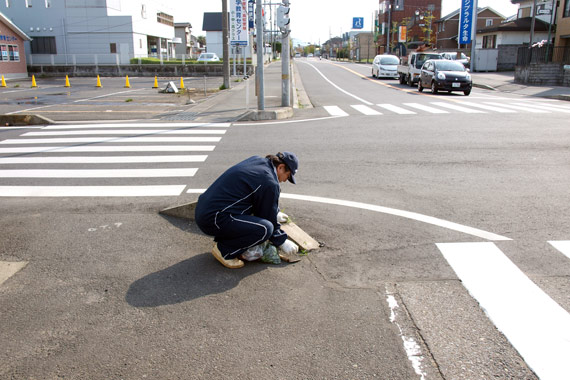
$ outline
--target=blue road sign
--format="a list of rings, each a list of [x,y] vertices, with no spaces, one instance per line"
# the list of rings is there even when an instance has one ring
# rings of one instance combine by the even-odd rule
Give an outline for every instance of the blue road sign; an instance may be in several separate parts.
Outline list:
[[[362,17],[353,17],[353,24],[352,29],[363,29],[364,25],[364,18]]]
[[[474,0],[462,0],[461,6],[460,23],[459,34],[460,44],[466,44],[471,43],[472,28],[474,15],[473,8]]]

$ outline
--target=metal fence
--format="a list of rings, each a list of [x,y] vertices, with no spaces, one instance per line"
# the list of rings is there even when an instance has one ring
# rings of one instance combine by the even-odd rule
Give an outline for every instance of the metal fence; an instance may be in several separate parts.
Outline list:
[[[526,66],[537,63],[551,63],[570,64],[570,46],[559,46],[545,45],[541,47],[532,47],[534,48],[522,47],[518,48],[517,55],[517,66]]]

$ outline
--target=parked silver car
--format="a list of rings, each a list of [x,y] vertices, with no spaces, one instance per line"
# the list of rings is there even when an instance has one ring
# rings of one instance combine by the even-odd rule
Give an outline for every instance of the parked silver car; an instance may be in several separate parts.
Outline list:
[[[457,52],[445,52],[441,54],[444,59],[450,60],[454,60],[461,63],[467,68],[470,66],[470,58],[468,57],[463,53],[459,53],[459,58]]]
[[[219,62],[220,60],[218,56],[214,53],[201,53],[197,61],[200,62]]]
[[[397,56],[384,54],[385,55],[377,55],[374,59],[372,66],[372,77],[379,78],[391,78],[398,79],[397,67],[399,63],[399,59]]]

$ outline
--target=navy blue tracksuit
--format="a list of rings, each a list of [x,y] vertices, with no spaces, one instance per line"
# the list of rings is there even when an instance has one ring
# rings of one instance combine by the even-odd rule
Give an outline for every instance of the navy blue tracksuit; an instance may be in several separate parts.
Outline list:
[[[226,259],[232,259],[237,257],[248,249],[269,239],[276,247],[283,244],[287,238],[287,234],[281,230],[277,220],[280,187],[275,168],[269,159],[257,156],[253,156],[237,164],[226,171],[199,197],[195,212],[196,223],[203,232],[214,237],[222,256]]]

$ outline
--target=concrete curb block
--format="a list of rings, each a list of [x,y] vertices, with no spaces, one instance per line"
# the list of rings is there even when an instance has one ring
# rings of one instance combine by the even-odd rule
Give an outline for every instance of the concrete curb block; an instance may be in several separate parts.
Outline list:
[[[38,125],[42,125],[55,124],[55,122],[43,116],[34,114],[30,115],[22,114],[18,114],[16,115],[0,115],[0,126],[17,126]]]
[[[250,110],[238,118],[237,121],[251,121],[274,120],[280,120],[289,118],[293,116],[293,107],[280,107],[280,108],[269,110]]]
[[[570,101],[570,95],[552,95],[550,96],[546,96],[546,98],[559,100],[566,101]]]
[[[481,88],[489,90],[496,91],[497,89],[491,86],[483,84],[473,83],[472,86],[475,87]]]
[[[294,101],[293,108],[314,108],[305,90],[296,66],[296,64],[293,60],[294,76],[293,75],[294,89]]]

